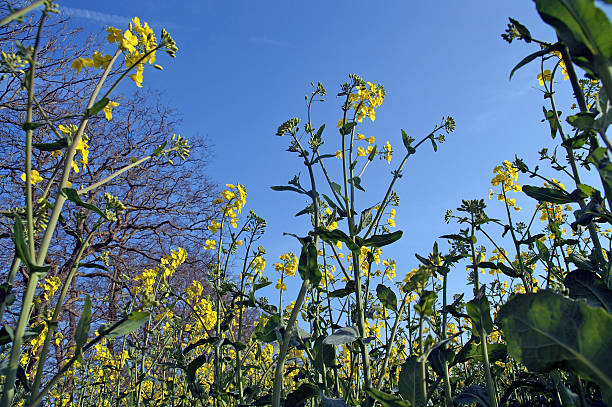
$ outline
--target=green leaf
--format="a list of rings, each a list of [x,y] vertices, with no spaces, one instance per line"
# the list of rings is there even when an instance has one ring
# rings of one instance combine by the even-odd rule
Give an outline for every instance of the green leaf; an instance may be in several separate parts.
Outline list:
[[[569,48],[572,59],[577,65],[598,76],[599,65],[612,59],[612,26],[605,13],[595,5],[593,0],[535,0],[537,10],[543,20],[555,28],[559,37]]]
[[[357,124],[357,122],[346,122],[339,130],[341,134],[345,136],[350,134],[352,130]]]
[[[82,349],[85,344],[87,340],[90,328],[92,315],[91,308],[91,300],[89,294],[85,299],[83,311],[77,325],[75,333],[75,344],[78,353]]]
[[[421,406],[425,405],[425,398],[423,393],[422,382],[424,380],[420,364],[418,361],[416,356],[411,356],[406,359],[406,361],[402,364],[399,376],[399,391],[402,396],[410,406]]]
[[[333,298],[343,298],[355,292],[355,284],[354,280],[351,280],[347,281],[344,288],[338,289],[331,291],[328,295],[328,297]]]
[[[79,263],[78,266],[80,268],[100,269],[102,270],[109,271],[110,271],[109,268],[103,265],[92,262],[87,262],[85,263]]]
[[[483,328],[488,335],[493,329],[493,323],[490,312],[490,305],[485,293],[485,287],[483,284],[477,296],[466,304],[466,311],[472,322],[472,330],[475,336],[481,336]]]
[[[597,190],[595,188],[585,184],[577,184],[577,188],[588,197],[589,197],[594,194]]]
[[[555,44],[552,46],[547,48],[533,53],[527,56],[520,61],[512,70],[510,74],[509,79],[511,79],[516,71],[522,67],[526,65],[537,58],[548,54],[554,50],[559,48],[559,44]]]
[[[553,110],[548,110],[544,107],[542,107],[545,117],[545,118],[549,123],[549,125],[551,133],[551,138],[555,139],[557,131],[558,131],[558,118],[555,117],[555,114]]]
[[[321,403],[323,407],[349,407],[347,403],[342,399],[338,399],[326,397],[321,391],[320,393]]]
[[[361,212],[360,220],[358,229],[356,233],[357,233],[367,227],[372,223],[373,218],[372,211],[375,207],[371,207]]]
[[[296,390],[288,394],[285,400],[284,405],[286,407],[303,407],[305,403],[308,399],[313,397],[319,394],[318,387],[310,383],[302,383]]]
[[[324,370],[324,367],[333,367],[335,364],[335,353],[333,345],[323,343],[324,338],[320,337],[315,340],[312,350],[313,360],[313,364],[315,368],[319,373],[323,374]]]
[[[93,106],[85,110],[85,115],[90,117],[94,116],[104,108],[109,103],[109,99],[106,97],[104,97],[93,105]]]
[[[127,335],[131,333],[136,330],[143,325],[148,321],[149,313],[142,311],[133,311],[125,318],[121,322],[121,323],[109,331],[103,330],[101,331],[101,335],[110,338],[115,338],[119,336]]]
[[[27,243],[25,239],[24,226],[20,217],[17,213],[13,213],[13,221],[12,239],[15,245],[15,250],[18,257],[28,266],[32,263],[32,259],[30,257]]]
[[[341,241],[352,251],[356,251],[360,250],[360,246],[355,243],[348,235],[342,231],[338,229],[331,231],[321,227],[316,229],[317,235],[324,241],[330,244],[335,244],[339,241]]]
[[[361,181],[360,177],[353,177],[348,180],[348,183],[352,184],[354,187],[364,192],[365,192],[365,190],[361,185]]]
[[[586,197],[587,196],[578,189],[569,194],[562,190],[555,188],[547,188],[526,185],[522,187],[522,191],[529,196],[541,202],[548,202],[558,204],[577,202]]]
[[[28,131],[33,130],[46,124],[45,122],[40,123],[28,122],[24,122],[21,126],[23,130]]]
[[[578,269],[567,274],[564,281],[565,286],[569,289],[569,296],[574,299],[584,299],[591,306],[604,308],[607,312],[612,314],[612,291],[606,285],[604,280],[600,278],[597,274],[587,270]]]
[[[306,194],[306,192],[296,187],[292,186],[271,186],[270,188],[275,191],[291,191],[296,192],[302,194]]]
[[[66,198],[76,204],[76,205],[92,211],[100,215],[103,219],[108,219],[103,211],[102,211],[94,205],[88,203],[81,200],[78,193],[75,189],[71,188],[63,188],[62,193]]]
[[[397,298],[395,292],[388,287],[382,284],[378,284],[376,290],[377,296],[383,305],[387,308],[397,312]]]
[[[575,301],[547,290],[542,290],[538,292],[514,296],[499,310],[499,315],[510,354],[532,371],[539,373],[548,372],[558,368],[570,371],[599,384],[607,404],[612,404],[612,349],[609,345],[612,341],[612,316],[602,308],[594,308],[581,301]]]
[[[593,129],[595,125],[595,121],[593,115],[590,113],[584,112],[580,112],[575,115],[569,116],[566,119],[567,122],[575,128],[582,130],[589,130]]]
[[[313,242],[309,241],[303,245],[299,260],[298,269],[300,275],[303,280],[309,280],[311,284],[315,287],[319,285],[322,275],[317,263],[317,250]]]
[[[472,385],[466,389],[453,400],[454,404],[461,405],[475,403],[481,407],[489,407],[490,403],[487,388],[482,386]]]
[[[383,392],[374,388],[366,389],[366,393],[373,399],[379,403],[383,407],[409,407],[413,406],[407,401],[392,395]]]
[[[67,147],[68,145],[68,138],[63,138],[54,142],[48,143],[32,143],[33,147],[39,150],[44,151],[55,151],[60,150]]]
[[[280,325],[280,316],[277,314],[275,314],[268,317],[269,318],[262,317],[259,322],[254,332],[254,335],[256,339],[266,343],[270,343],[277,340],[276,331]]]
[[[403,143],[407,150],[409,155],[413,154],[417,151],[416,150],[415,148],[411,146],[411,144],[414,140],[414,139],[408,136],[406,132],[402,129],[401,130]]]
[[[378,235],[374,235],[367,239],[363,240],[362,246],[374,247],[379,248],[390,244],[398,240],[402,237],[403,231],[396,231],[396,232]]]
[[[420,316],[429,316],[433,315],[434,309],[434,305],[437,298],[437,294],[433,291],[423,290],[420,295],[419,302],[413,306],[415,310]]]
[[[337,329],[332,334],[328,336],[323,339],[322,343],[326,345],[342,345],[347,343],[351,343],[355,341],[360,337],[358,328],[355,326],[350,326]]]

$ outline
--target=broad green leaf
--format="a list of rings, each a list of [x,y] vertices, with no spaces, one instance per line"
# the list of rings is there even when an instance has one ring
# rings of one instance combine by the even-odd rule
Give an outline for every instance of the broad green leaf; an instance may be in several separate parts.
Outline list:
[[[397,298],[395,292],[388,287],[382,284],[378,284],[376,290],[377,296],[381,302],[385,307],[394,311],[397,311]]]
[[[331,244],[335,244],[339,241],[341,241],[352,251],[358,251],[360,248],[360,246],[354,242],[348,235],[341,230],[337,229],[330,231],[324,228],[320,227],[316,229],[316,233],[326,242]]]
[[[526,185],[522,187],[522,191],[529,196],[539,201],[561,204],[576,202],[586,197],[580,190],[576,190],[570,194],[557,188],[547,188]]]
[[[366,389],[366,393],[373,399],[379,403],[383,407],[412,407],[412,405],[407,401],[392,395],[386,393],[381,391],[374,388]]]
[[[71,188],[63,188],[62,191],[63,195],[69,200],[76,204],[76,205],[95,212],[105,219],[108,219],[103,211],[102,211],[94,205],[88,203],[81,200],[78,193],[75,189]]]
[[[460,405],[476,403],[479,407],[489,407],[490,403],[487,388],[482,386],[472,385],[466,389],[453,400],[456,405]]]
[[[612,25],[602,10],[596,7],[593,0],[535,0],[537,10],[543,20],[555,28],[559,37],[569,48],[573,61],[578,65],[596,74],[602,61],[612,59]]]
[[[317,250],[314,244],[310,241],[308,241],[302,247],[298,265],[298,270],[300,275],[303,280],[309,280],[311,284],[315,287],[319,285],[322,275],[317,263]]]
[[[603,307],[607,312],[612,314],[612,292],[598,275],[590,271],[586,270],[578,269],[567,274],[564,281],[565,286],[569,289],[569,296],[574,299],[584,299],[590,305],[594,307]]]
[[[593,115],[590,113],[586,113],[580,112],[575,115],[569,116],[566,119],[567,122],[575,128],[582,130],[588,130],[593,129],[595,125],[595,121]]]
[[[129,334],[136,330],[143,325],[148,321],[149,313],[142,311],[134,311],[121,321],[121,323],[110,331],[102,331],[101,335],[112,339],[121,336]]]
[[[547,290],[515,296],[502,306],[499,315],[510,354],[532,371],[539,373],[548,372],[558,368],[567,370],[594,381],[600,385],[606,403],[612,403],[612,353],[610,346],[612,339],[612,316],[602,308],[594,308],[581,301],[575,301]]]
[[[490,305],[484,291],[485,286],[482,286],[482,288],[474,299],[466,303],[466,311],[472,322],[472,331],[474,335],[481,336],[483,328],[488,335],[493,329],[493,323],[490,312]]]
[[[403,231],[396,231],[396,232],[378,235],[374,235],[367,239],[363,240],[362,246],[375,247],[379,248],[390,244],[398,240],[402,237]]]
[[[408,405],[417,407],[425,405],[425,398],[423,392],[422,381],[424,380],[420,364],[417,360],[417,356],[409,356],[401,367],[399,378],[399,391],[402,396],[408,403]]]
[[[325,338],[322,343],[326,345],[342,345],[347,343],[351,343],[357,340],[360,336],[358,328],[354,326],[340,328],[335,330],[335,332]]]
[[[277,313],[268,317],[262,317],[259,322],[254,332],[254,335],[256,339],[266,343],[274,342],[277,338],[276,333],[277,328],[280,326],[280,317]]]
[[[312,350],[313,360],[313,364],[315,368],[319,373],[323,374],[324,367],[333,367],[335,364],[335,353],[333,345],[325,344],[323,342],[323,338],[320,337],[315,340]]]
[[[347,403],[342,399],[331,398],[327,397],[321,392],[320,393],[321,403],[323,407],[349,407]]]
[[[91,308],[91,300],[89,294],[85,300],[83,310],[80,318],[77,324],[75,335],[75,343],[77,352],[81,350],[85,344],[87,340],[90,328],[92,315]]]
[[[308,399],[318,395],[319,393],[318,387],[310,383],[302,383],[296,390],[288,394],[285,400],[284,405],[286,407],[303,407],[305,403]]]

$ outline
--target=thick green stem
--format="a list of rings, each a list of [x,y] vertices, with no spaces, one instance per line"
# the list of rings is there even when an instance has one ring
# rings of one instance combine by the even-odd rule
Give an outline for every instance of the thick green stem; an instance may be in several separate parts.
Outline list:
[[[495,387],[495,384],[492,377],[491,372],[487,346],[487,335],[483,328],[481,331],[481,349],[485,371],[487,386],[490,402],[490,407],[498,407],[497,398]]]
[[[310,286],[310,283],[308,279],[304,279],[302,285],[286,327],[285,334],[279,352],[277,359],[274,380],[272,398],[272,407],[281,407],[280,399],[283,388],[284,368],[291,336],[295,327],[296,321],[306,294]]]

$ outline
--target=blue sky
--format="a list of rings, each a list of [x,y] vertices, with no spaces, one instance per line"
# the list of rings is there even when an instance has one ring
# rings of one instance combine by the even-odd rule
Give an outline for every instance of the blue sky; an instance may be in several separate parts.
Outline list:
[[[336,152],[340,138],[334,126],[341,114],[336,93],[350,72],[385,86],[388,94],[373,123],[365,121],[359,132],[376,137],[379,146],[388,140],[396,150],[402,151],[400,128],[419,140],[446,114],[455,117],[457,128],[435,154],[428,145],[409,161],[397,188],[401,201],[397,219],[398,228],[404,230],[404,238],[383,254],[398,261],[398,280],[418,264],[412,253],[426,254],[439,235],[457,232],[457,227],[443,223],[444,211],[458,207],[462,199],[487,198],[493,167],[517,154],[535,166],[540,148],[551,145],[548,128],[541,122],[543,98],[536,79],[537,63],[520,70],[510,82],[507,76],[514,65],[538,46],[519,43],[509,45],[500,38],[510,16],[528,26],[536,38],[554,41],[554,32],[539,19],[532,1],[486,0],[413,2],[401,1],[174,1],[148,0],[92,2],[65,0],[59,2],[73,14],[75,23],[95,32],[108,25],[125,28],[127,20],[136,14],[158,32],[164,25],[179,45],[176,59],[158,58],[165,71],[146,70],[143,85],[163,90],[166,102],[183,114],[182,135],[188,138],[206,137],[215,149],[206,175],[220,183],[243,183],[248,189],[248,207],[267,220],[269,229],[262,243],[268,251],[268,271],[275,280],[273,264],[283,250],[299,251],[296,240],[282,235],[283,231],[304,235],[308,229],[307,219],[292,216],[306,205],[301,195],[271,191],[269,186],[284,184],[298,172],[305,173],[298,159],[285,151],[289,139],[274,136],[278,125],[292,117],[305,117],[304,96],[311,91],[310,83],[321,81],[329,91],[326,103],[314,106],[314,126],[327,123],[325,152]],[[371,206],[389,181],[392,167],[377,159],[365,174],[363,184],[369,193],[358,196],[360,209]],[[462,266],[451,279],[458,291],[466,281]],[[527,197],[519,199],[522,206],[529,206]],[[490,206],[502,209],[492,200]]]

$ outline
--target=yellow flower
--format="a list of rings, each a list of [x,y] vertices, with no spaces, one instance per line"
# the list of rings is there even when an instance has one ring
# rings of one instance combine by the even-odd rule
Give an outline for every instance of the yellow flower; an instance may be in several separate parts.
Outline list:
[[[550,81],[552,78],[551,71],[547,69],[543,73],[539,73],[537,76],[540,86],[544,86],[546,81],[547,82]]]
[[[387,141],[386,145],[383,148],[383,155],[389,164],[392,158],[393,150],[389,142]]]
[[[339,118],[337,126],[339,128],[343,127],[344,123],[344,119],[341,118],[340,120]]]
[[[373,136],[369,136],[371,137],[366,138],[366,140],[369,144],[373,144],[375,141],[375,137]]]
[[[357,156],[360,157],[365,156],[367,155],[366,151],[363,147],[359,147],[357,152]]]
[[[43,178],[42,178],[37,170],[31,170],[31,180],[32,184],[37,184],[43,181]],[[26,174],[24,173],[22,173],[20,179],[24,182],[26,182]]]
[[[337,150],[337,153],[336,151],[335,155],[337,158],[342,158],[342,154],[341,150]]]
[[[110,101],[109,101],[105,107],[104,106],[103,111],[107,120],[110,121],[112,118],[112,109],[120,104],[118,102]]]
[[[214,250],[216,247],[216,241],[214,240],[207,239],[205,243],[205,250]]]
[[[283,283],[285,282],[282,282],[281,278],[279,278],[275,287],[277,289],[283,290],[283,291],[287,289],[286,284]]]

